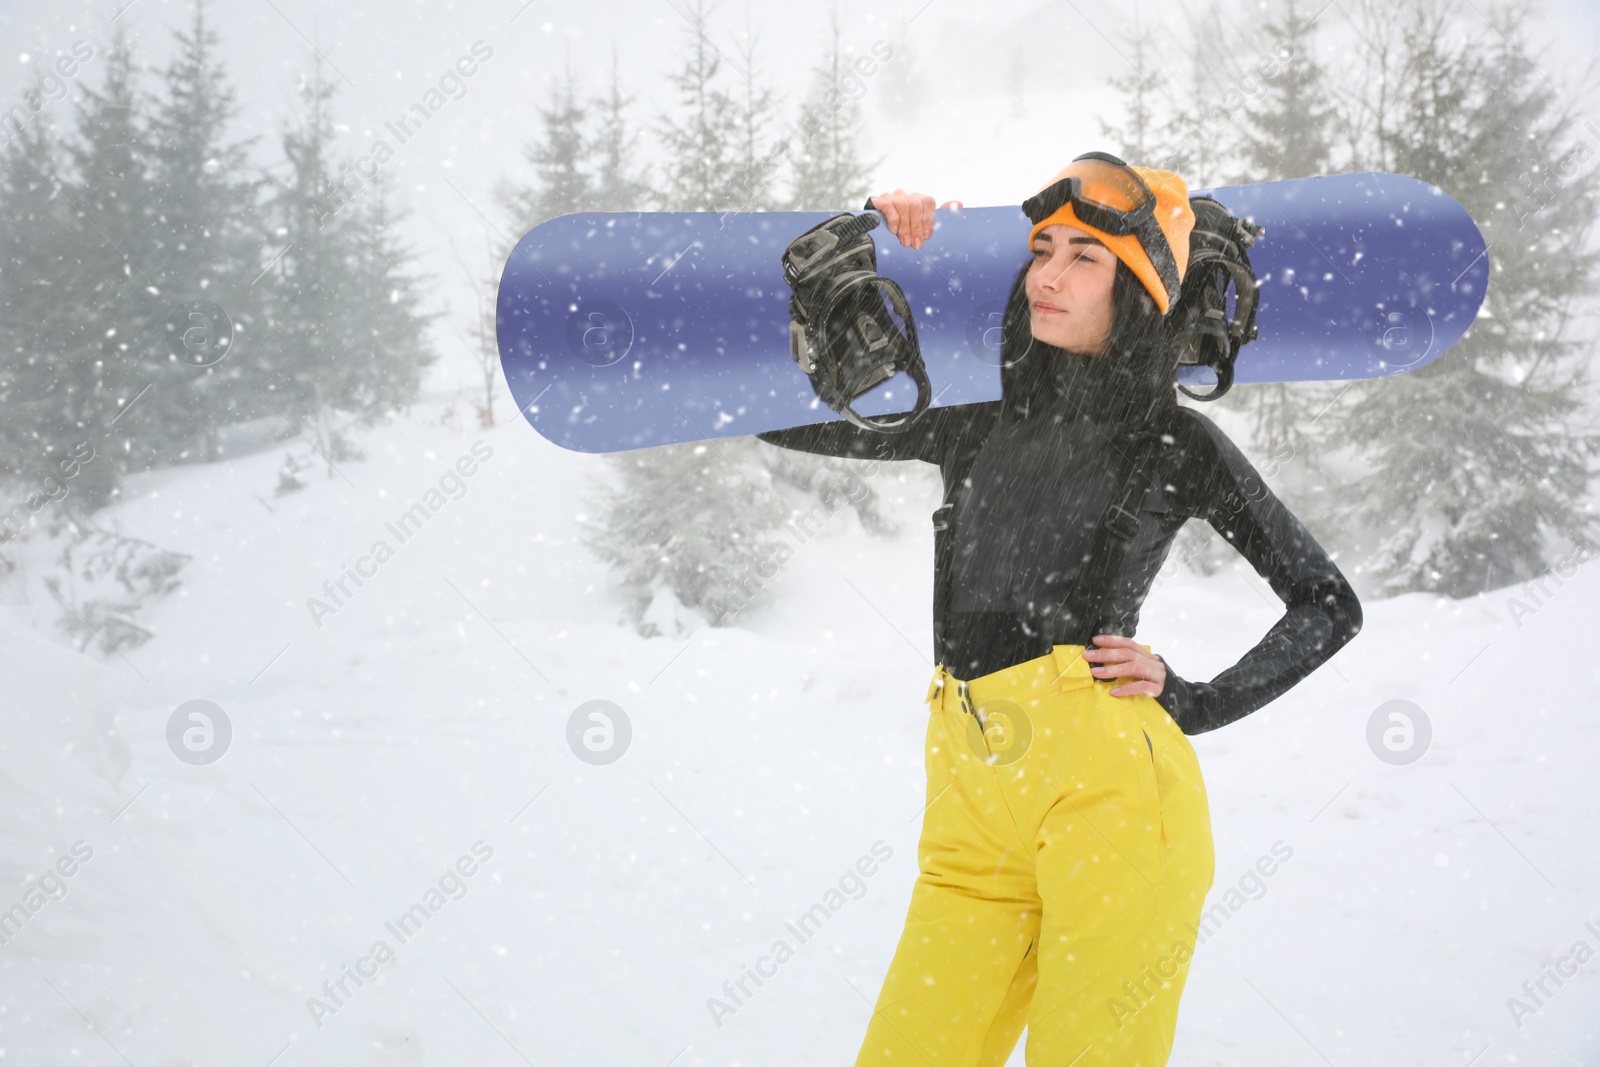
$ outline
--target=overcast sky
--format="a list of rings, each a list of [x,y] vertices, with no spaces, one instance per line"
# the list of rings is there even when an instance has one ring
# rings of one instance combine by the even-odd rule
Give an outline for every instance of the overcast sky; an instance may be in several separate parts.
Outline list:
[[[636,120],[653,119],[673,104],[666,75],[688,48],[687,0],[499,0],[480,2],[313,3],[308,0],[218,0],[211,8],[242,108],[237,133],[261,135],[260,160],[278,159],[277,138],[316,46],[335,69],[341,92],[335,104],[350,156],[364,155],[378,136],[480,40],[494,54],[388,165],[412,213],[406,233],[436,283],[430,291],[464,333],[472,292],[451,251],[481,257],[485,229],[506,224],[490,195],[497,178],[523,173],[519,149],[537,128],[536,105],[546,101],[551,78],[569,61],[586,89],[603,89],[615,52]],[[1136,16],[1157,26],[1164,61],[1177,65],[1185,50],[1178,3],[1105,4],[1082,0],[857,0],[841,7],[845,46],[858,54],[888,47],[894,54],[868,82],[864,97],[868,156],[877,160],[872,191],[900,186],[973,205],[1021,202],[1077,153],[1106,145],[1097,120],[1121,121],[1106,79],[1129,68],[1121,45]],[[19,99],[41,58],[67,52],[78,39],[103,48],[114,16],[127,23],[143,62],[163,63],[171,50],[171,30],[190,18],[187,0],[78,3],[67,0],[0,0],[0,98],[8,107]],[[758,79],[778,89],[792,118],[827,36],[831,0],[722,0],[711,8],[711,43],[737,62],[743,33],[755,34]],[[1550,50],[1534,57],[1556,83],[1569,87],[1600,48],[1600,5],[1591,0],[1549,0],[1535,34]],[[1336,0],[1321,17],[1319,57],[1334,67],[1351,62],[1354,0]],[[445,381],[470,381],[471,367],[458,333],[442,322],[437,335]],[[1460,0],[1461,18],[1483,22],[1488,0]],[[63,99],[45,112],[56,123],[70,122],[72,107]],[[101,64],[91,59],[78,78],[97,83]],[[639,143],[650,163],[655,140],[645,132]]]

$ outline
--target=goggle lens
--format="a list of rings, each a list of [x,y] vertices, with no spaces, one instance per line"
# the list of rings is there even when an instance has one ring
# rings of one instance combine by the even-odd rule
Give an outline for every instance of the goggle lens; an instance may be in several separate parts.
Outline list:
[[[1047,187],[1024,202],[1023,209],[1035,226],[1071,199],[1082,221],[1118,234],[1131,232],[1138,221],[1154,208],[1145,209],[1153,200],[1153,194],[1140,177],[1127,166],[1106,159],[1080,157],[1063,170]]]

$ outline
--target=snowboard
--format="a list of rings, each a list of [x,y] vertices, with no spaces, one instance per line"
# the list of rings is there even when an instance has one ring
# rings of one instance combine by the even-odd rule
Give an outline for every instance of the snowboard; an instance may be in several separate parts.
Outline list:
[[[793,239],[838,211],[700,213],[588,212],[552,217],[523,236],[507,259],[497,296],[497,337],[505,379],[524,417],[542,436],[566,449],[599,454],[836,421],[841,417],[821,402],[789,351],[789,288],[780,257]],[[1239,350],[1235,383],[1378,378],[1414,369],[1439,357],[1463,335],[1480,311],[1490,271],[1484,239],[1466,210],[1443,190],[1414,178],[1375,171],[1192,191],[1265,228],[1249,252],[1259,280],[1258,339]],[[882,223],[872,231],[879,273],[901,285],[915,317],[919,345],[938,407],[1000,400],[1000,322],[1010,283],[1026,261],[1030,223],[1019,205],[938,210],[934,233],[921,249],[903,247]],[[916,386],[903,372],[856,399],[853,406],[863,416],[910,411]],[[1200,392],[1216,382],[1209,368],[1182,368],[1179,381]]]

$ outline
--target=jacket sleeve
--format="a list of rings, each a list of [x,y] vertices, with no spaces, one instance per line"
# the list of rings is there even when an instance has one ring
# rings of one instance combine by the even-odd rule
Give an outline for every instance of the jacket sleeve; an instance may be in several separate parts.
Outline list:
[[[857,459],[904,460],[914,459],[937,464],[942,454],[950,409],[930,408],[910,427],[900,434],[864,430],[842,418],[826,423],[756,433],[758,439],[781,447],[823,455]]]
[[[1156,698],[1187,735],[1200,734],[1228,724],[1268,704],[1315,670],[1358,633],[1362,624],[1362,608],[1349,582],[1300,521],[1276,497],[1241,452],[1210,419],[1188,408],[1198,426],[1195,458],[1212,469],[1202,480],[1201,515],[1244,556],[1284,603],[1287,611],[1238,662],[1208,682],[1187,681],[1169,669],[1162,693]]]

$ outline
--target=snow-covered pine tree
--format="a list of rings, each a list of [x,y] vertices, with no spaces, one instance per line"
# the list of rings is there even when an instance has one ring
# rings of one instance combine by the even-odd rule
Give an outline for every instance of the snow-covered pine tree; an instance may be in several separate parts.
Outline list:
[[[71,523],[56,560],[56,578],[45,577],[44,583],[63,610],[56,624],[77,643],[78,651],[87,651],[92,642],[101,656],[136,648],[156,635],[143,621],[142,614],[152,604],[171,595],[183,585],[181,573],[192,557],[127,534],[114,524],[107,529],[81,515]]]
[[[424,309],[422,291],[425,279],[414,273],[415,254],[398,236],[405,214],[395,206],[391,176],[381,173],[374,179],[351,233],[354,257],[346,284],[349,346],[343,354],[335,399],[338,409],[351,413],[358,425],[369,425],[391,413],[406,410],[419,395],[426,369],[437,359],[428,339],[428,328],[435,315]]]
[[[1257,37],[1261,51],[1272,59],[1271,78],[1254,71],[1233,122],[1226,125],[1222,146],[1226,156],[1236,161],[1226,179],[1226,184],[1247,184],[1317,176],[1337,171],[1332,145],[1346,121],[1330,75],[1316,56],[1318,22],[1326,7],[1308,9],[1303,0],[1287,0],[1276,15],[1262,14]],[[1249,420],[1251,442],[1258,456],[1271,457],[1272,466],[1290,471],[1274,488],[1298,512],[1302,512],[1321,528],[1331,502],[1321,461],[1347,433],[1333,406],[1347,383],[1307,381],[1241,384],[1216,403],[1219,409],[1241,411]]]
[[[782,156],[781,145],[774,145],[767,133],[767,128],[777,117],[776,92],[769,86],[756,84],[756,36],[749,30],[747,13],[747,30],[742,40],[739,58],[743,66],[744,88],[734,94],[733,121],[733,148],[734,168],[725,181],[727,194],[737,211],[768,211],[778,209],[780,205],[774,190],[774,178]]]
[[[1159,128],[1156,143],[1168,146],[1165,154],[1151,166],[1181,173],[1190,187],[1213,187],[1219,184],[1218,174],[1224,152],[1220,143],[1228,126],[1235,120],[1228,91],[1237,89],[1245,64],[1234,59],[1240,53],[1239,36],[1229,29],[1220,0],[1208,0],[1204,7],[1184,10],[1184,29],[1180,37],[1184,46],[1185,58],[1182,82],[1172,88],[1179,101]]]
[[[1153,30],[1137,19],[1137,12],[1132,32],[1124,35],[1123,44],[1119,51],[1127,65],[1108,80],[1121,97],[1123,122],[1111,123],[1102,118],[1098,120],[1102,135],[1110,139],[1113,153],[1136,166],[1154,167],[1167,152],[1158,142],[1158,127],[1162,113],[1169,109],[1162,100],[1166,82],[1163,62]]]
[[[161,259],[155,240],[156,219],[160,210],[149,175],[149,146],[146,135],[147,99],[140,91],[124,23],[114,26],[111,44],[105,51],[101,88],[84,85],[77,107],[76,136],[67,144],[74,174],[66,183],[68,194],[81,211],[75,230],[79,249],[72,283],[62,289],[74,295],[60,313],[77,318],[79,344],[61,352],[61,371],[78,391],[76,422],[102,462],[85,464],[74,487],[78,503],[92,510],[108,501],[117,481],[122,436],[139,433],[143,423],[118,417],[119,405],[132,402],[151,381],[148,371],[153,356],[165,356],[166,311],[162,300],[148,291],[156,284],[152,273]],[[187,384],[187,375],[168,367],[161,384]]]
[[[812,85],[796,125],[802,138],[790,153],[793,165],[787,210],[856,210],[872,191],[869,186],[872,172],[884,161],[882,157],[870,163],[862,158],[860,142],[863,128],[863,115],[860,100],[847,94],[845,84],[849,59],[844,52],[837,8],[833,10],[828,40],[821,60],[812,68]]]
[[[590,104],[580,100],[569,59],[562,84],[551,87],[550,104],[538,108],[542,131],[539,140],[528,142],[522,153],[534,172],[532,183],[502,182],[496,194],[511,223],[513,241],[550,217],[590,209],[595,191],[586,168],[590,158],[590,142],[585,132]]]
[[[428,317],[421,309],[417,280],[410,274],[410,254],[400,244],[385,182],[377,179],[358,205],[348,204],[338,177],[332,103],[336,87],[324,72],[320,57],[301,84],[302,114],[282,135],[289,173],[276,183],[271,202],[280,248],[275,250],[272,269],[261,280],[268,297],[267,343],[263,348],[261,370],[268,383],[261,391],[275,409],[310,438],[332,474],[339,457],[357,454],[340,419],[343,412],[362,425],[410,402],[417,393],[422,371],[434,357],[424,337]]]
[[[352,295],[346,266],[356,257],[358,214],[341,208],[344,194],[338,183],[331,104],[335,88],[324,74],[318,57],[309,76],[300,79],[301,115],[286,127],[281,138],[288,174],[275,182],[268,202],[278,247],[269,247],[271,265],[258,284],[266,299],[265,344],[257,357],[267,384],[261,388],[265,400],[296,430],[306,435],[332,471],[334,443],[333,404],[348,336],[344,320]]]
[[[582,541],[608,567],[627,593],[631,619],[647,637],[655,635],[664,606],[675,603],[701,611],[713,626],[726,623],[730,603],[742,607],[775,575],[775,569],[791,552],[785,540],[768,537],[789,515],[789,507],[773,490],[767,473],[748,461],[747,451],[726,440],[639,449],[606,457],[617,478],[615,486],[598,482],[588,503],[594,514],[583,526]]]
[[[1524,29],[1529,3],[1489,9],[1490,28],[1468,21],[1474,32],[1458,41],[1450,31],[1462,28],[1437,0],[1408,0],[1401,52],[1403,77],[1394,94],[1393,119],[1369,158],[1382,159],[1384,169],[1417,176],[1446,190],[1468,209],[1488,241],[1491,272],[1484,313],[1453,350],[1414,371],[1354,384],[1346,427],[1371,470],[1342,493],[1351,521],[1371,525],[1385,536],[1369,566],[1387,592],[1430,591],[1462,598],[1534,577],[1571,548],[1596,549],[1595,518],[1586,508],[1600,436],[1579,427],[1591,384],[1574,329],[1574,314],[1593,289],[1599,263],[1591,242],[1599,204],[1591,181],[1571,165],[1576,158],[1594,158],[1596,130],[1579,127],[1576,103],[1561,100],[1535,61]],[[1421,320],[1403,325],[1422,344],[1430,327]]]
[[[689,24],[690,50],[681,67],[666,76],[677,92],[678,114],[658,116],[655,126],[666,158],[659,193],[658,211],[703,211],[738,210],[728,192],[728,180],[738,164],[735,145],[736,105],[729,91],[721,87],[722,58],[708,40],[708,17],[703,0],[698,0],[685,16]]]
[[[591,210],[645,210],[651,197],[645,184],[629,174],[637,153],[622,113],[632,99],[622,94],[613,45],[613,72],[609,99],[581,99],[569,57],[561,84],[551,86],[549,103],[538,107],[540,135],[524,145],[522,156],[533,172],[528,181],[502,177],[494,193],[508,226],[490,230],[485,237],[487,266],[478,284],[491,294],[498,288],[502,269],[517,240],[537,225],[558,215]],[[481,426],[493,425],[493,397],[500,387],[500,355],[494,327],[493,300],[480,307],[468,339],[483,374],[485,400],[474,404]],[[600,131],[593,139],[586,132],[592,116],[599,115]],[[598,158],[596,174],[587,169]]]
[[[73,395],[71,376],[64,375],[60,357],[63,346],[81,339],[61,334],[71,320],[67,297],[77,270],[77,213],[58,191],[57,174],[63,173],[63,153],[48,120],[40,114],[13,134],[0,157],[0,209],[6,222],[0,229],[0,408],[6,415],[0,419],[0,506],[0,541],[19,534],[39,509],[27,503],[50,490],[41,481],[92,429],[84,424],[82,406]]]
[[[904,527],[894,513],[886,508],[880,489],[887,480],[880,477],[871,480],[861,477],[860,471],[876,461],[819,455],[773,446],[752,437],[737,440],[754,442],[774,483],[792,486],[807,495],[796,514],[812,510],[814,501],[825,506],[842,496],[853,510],[864,531],[874,536],[887,537],[900,535]],[[937,468],[927,465],[916,465],[922,469],[913,473],[910,465],[900,464],[894,480],[923,477],[927,486],[936,496],[940,483]]]
[[[594,516],[586,525],[585,542],[627,591],[629,611],[642,634],[664,633],[663,622],[680,605],[703,612],[715,626],[724,620],[715,603],[768,561],[777,544],[763,538],[787,517],[788,507],[772,488],[770,476],[752,459],[753,437],[653,447],[606,457],[614,482],[595,485]],[[728,181],[738,161],[739,107],[718,81],[722,60],[707,39],[707,13],[700,2],[687,15],[693,40],[683,67],[669,76],[678,91],[681,115],[658,118],[656,127],[666,160],[651,209],[673,211],[737,210]],[[759,134],[762,93],[753,89],[747,132]]]
[[[151,370],[155,386],[117,427],[137,434],[126,454],[131,468],[140,461],[140,451],[150,463],[216,457],[218,427],[261,414],[239,353],[249,349],[257,336],[259,293],[252,283],[261,269],[260,253],[266,237],[258,209],[262,184],[248,157],[255,138],[232,139],[229,128],[238,111],[237,99],[220,59],[220,40],[208,20],[206,0],[196,0],[188,32],[176,31],[177,53],[163,73],[164,93],[155,108],[148,134],[150,183],[158,206],[154,236],[156,263],[141,268],[152,275],[164,318],[161,334],[141,335],[143,365]],[[210,366],[196,367],[179,360],[170,347],[164,326],[167,315],[183,303],[200,300],[214,302],[232,319],[233,338],[228,355]]]
[[[1390,136],[1390,127],[1394,120],[1396,89],[1405,74],[1397,67],[1403,59],[1401,44],[1402,24],[1393,17],[1393,8],[1384,0],[1358,0],[1351,19],[1360,60],[1347,66],[1345,76],[1360,88],[1348,94],[1348,102],[1342,113],[1349,123],[1342,132],[1345,139],[1343,148],[1349,155],[1352,170],[1385,170],[1383,155]]]
[[[631,132],[625,114],[635,98],[622,92],[616,49],[613,42],[612,74],[607,95],[593,100],[590,108],[598,117],[599,128],[591,147],[592,156],[597,160],[588,210],[617,211],[643,211],[652,199],[646,169],[641,163],[636,134]]]
[[[1231,182],[1250,183],[1310,177],[1333,172],[1332,145],[1341,123],[1329,72],[1317,58],[1315,49],[1319,17],[1326,9],[1309,9],[1304,0],[1285,0],[1278,17],[1264,16],[1259,27],[1260,40],[1272,55],[1283,57],[1272,78],[1260,80],[1261,92],[1246,94],[1241,107],[1234,150],[1244,164]]]

